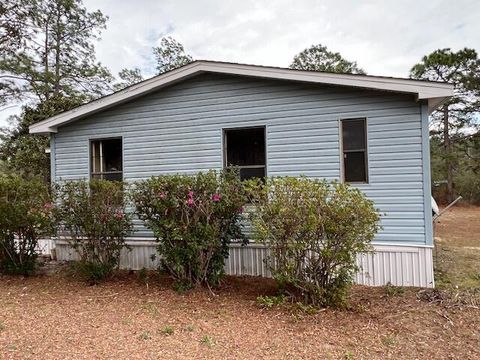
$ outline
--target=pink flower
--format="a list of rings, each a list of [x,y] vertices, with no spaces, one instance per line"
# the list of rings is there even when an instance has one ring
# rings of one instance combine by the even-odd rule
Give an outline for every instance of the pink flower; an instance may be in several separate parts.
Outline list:
[[[244,208],[242,207],[241,206],[238,210],[238,213],[241,214],[244,212]]]
[[[44,207],[45,210],[50,210],[55,206],[50,202],[46,202],[48,203],[45,203],[43,207]]]
[[[166,198],[166,194],[163,192],[159,192],[157,195],[157,197],[161,199],[165,199]]]
[[[188,203],[186,204],[190,206],[194,205],[194,200],[192,198],[188,198],[186,203]]]
[[[119,211],[117,211],[114,215],[115,218],[118,219],[123,219],[125,215],[123,212]]]
[[[213,194],[212,197],[212,201],[217,202],[219,202],[221,198],[222,197],[218,194]]]
[[[194,192],[193,191],[189,191],[188,193],[188,197],[191,198],[193,198]]]

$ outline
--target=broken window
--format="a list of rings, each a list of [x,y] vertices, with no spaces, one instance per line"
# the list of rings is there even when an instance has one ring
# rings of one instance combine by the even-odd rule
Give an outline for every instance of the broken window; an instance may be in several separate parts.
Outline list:
[[[343,168],[344,181],[348,182],[368,182],[367,153],[366,119],[347,119],[341,121],[342,127]]]
[[[254,128],[230,129],[224,131],[224,144],[225,148],[224,152],[225,164],[226,167],[235,167],[239,169],[241,181],[253,178],[264,178],[266,175],[266,159],[265,130],[264,126]]]
[[[95,179],[102,179],[114,181],[122,181],[123,177],[122,156],[122,138],[116,138],[114,139],[104,139],[91,141],[91,177]]]

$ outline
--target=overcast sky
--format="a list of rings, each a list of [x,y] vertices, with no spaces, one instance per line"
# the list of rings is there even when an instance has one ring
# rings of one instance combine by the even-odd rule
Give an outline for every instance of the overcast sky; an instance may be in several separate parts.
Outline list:
[[[97,49],[97,58],[115,74],[124,67],[140,67],[145,74],[153,75],[154,65],[151,50],[163,36],[172,36],[184,45],[187,52],[195,58],[287,67],[296,53],[311,45],[320,43],[327,46],[329,50],[338,51],[346,58],[355,61],[370,74],[406,77],[412,65],[419,61],[422,56],[438,48],[450,47],[456,50],[465,47],[471,47],[480,52],[480,0],[449,1],[421,0],[334,1],[306,0],[240,0],[236,1],[220,0],[195,1],[165,0],[83,0],[89,10],[99,9],[110,18]],[[0,126],[8,114],[5,110],[0,116]]]

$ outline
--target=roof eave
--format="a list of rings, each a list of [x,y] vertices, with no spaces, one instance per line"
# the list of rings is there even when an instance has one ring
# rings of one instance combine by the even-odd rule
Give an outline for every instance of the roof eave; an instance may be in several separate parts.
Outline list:
[[[64,125],[76,120],[131,100],[203,72],[207,72],[274,79],[334,85],[414,94],[420,100],[427,100],[431,111],[453,95],[453,88],[451,84],[402,79],[345,74],[338,74],[295,70],[260,66],[202,61],[197,61],[180,68],[142,82],[110,95],[104,97],[30,126],[29,133],[45,134],[57,132],[58,126]]]

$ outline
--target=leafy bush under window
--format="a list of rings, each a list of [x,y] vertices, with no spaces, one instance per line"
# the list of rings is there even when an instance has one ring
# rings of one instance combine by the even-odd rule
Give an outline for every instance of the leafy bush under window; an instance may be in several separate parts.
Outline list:
[[[214,171],[199,173],[193,176],[181,175],[169,175],[154,177],[136,184],[133,196],[137,215],[153,232],[158,242],[157,250],[161,261],[161,267],[174,277],[178,289],[187,289],[200,284],[217,285],[224,273],[224,262],[228,255],[228,245],[232,240],[243,239],[240,222],[246,195],[242,184],[237,173],[231,170],[226,170],[218,174]]]
[[[252,221],[256,240],[268,246],[272,255],[266,260],[274,277],[289,295],[305,303],[320,306],[342,306],[346,300],[346,293],[358,268],[356,264],[357,253],[369,251],[371,241],[379,229],[379,216],[372,203],[360,191],[345,184],[300,178],[269,178],[265,185],[258,183],[249,183],[252,189],[254,209],[250,214]]]
[[[89,282],[96,283],[109,277],[119,264],[121,250],[128,248],[125,241],[126,237],[133,231],[132,215],[126,211],[124,200],[125,196],[123,183],[103,180],[91,180],[90,182],[82,181],[72,181],[61,184],[58,191],[59,199],[56,213],[59,237],[63,237],[78,254],[79,260],[76,267]]]
[[[19,177],[9,176],[0,176],[0,273],[29,275],[34,272],[38,255],[37,246],[39,238],[50,235],[53,231],[52,200],[52,195],[48,186],[39,179],[25,180]]]

